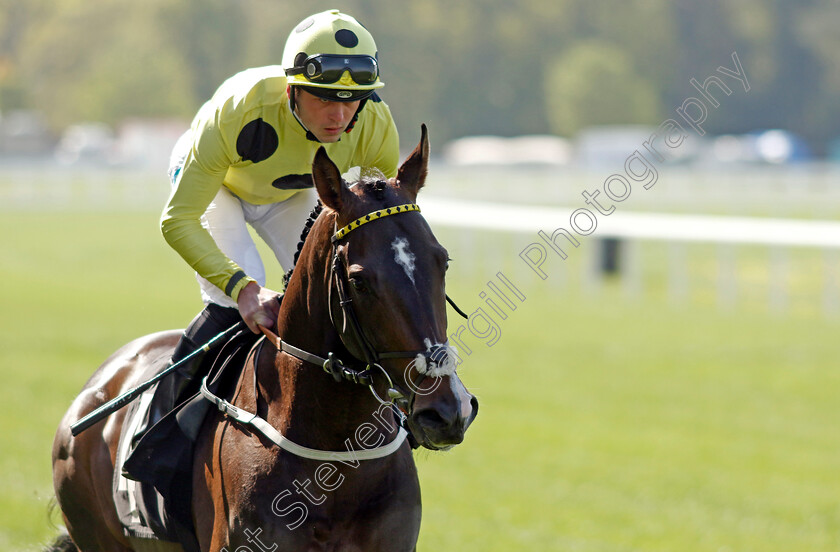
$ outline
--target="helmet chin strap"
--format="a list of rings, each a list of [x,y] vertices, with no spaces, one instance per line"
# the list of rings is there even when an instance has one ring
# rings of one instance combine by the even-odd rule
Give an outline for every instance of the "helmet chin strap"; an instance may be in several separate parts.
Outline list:
[[[349,133],[354,127],[358,119],[360,113],[364,107],[367,102],[369,98],[365,98],[360,101],[359,105],[351,121],[346,128],[345,133]]]
[[[296,120],[306,133],[306,138],[311,141],[321,143],[319,139],[309,130],[300,118],[296,110],[296,106],[295,97],[297,92],[293,86],[292,89],[292,93],[289,97],[289,106],[291,111],[293,115]]]
[[[295,97],[297,92],[293,86],[292,89],[292,93],[289,98],[289,106],[292,113],[296,120],[304,130],[306,133],[306,138],[311,141],[321,143],[321,142],[306,126],[297,114]],[[361,100],[357,109],[353,117],[344,132],[348,133],[353,129],[358,119],[359,114],[364,107],[368,100],[366,97],[365,99]]]

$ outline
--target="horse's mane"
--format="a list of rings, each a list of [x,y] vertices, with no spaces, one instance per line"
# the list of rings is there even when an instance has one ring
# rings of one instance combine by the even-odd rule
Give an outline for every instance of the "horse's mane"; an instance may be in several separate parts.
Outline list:
[[[323,205],[319,199],[310,213],[301,232],[300,239],[293,260],[293,266],[283,275],[283,283],[284,289],[287,287],[300,255],[301,251],[315,221],[323,210]],[[376,200],[383,201],[385,198],[385,191],[388,184],[381,172],[375,170],[370,173],[364,175],[354,184],[362,186],[365,192],[371,194]]]

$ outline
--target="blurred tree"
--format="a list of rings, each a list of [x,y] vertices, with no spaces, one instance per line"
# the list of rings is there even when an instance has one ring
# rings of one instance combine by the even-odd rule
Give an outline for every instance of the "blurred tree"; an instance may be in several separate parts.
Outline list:
[[[16,0],[0,0],[0,112],[5,111],[30,107],[28,99],[26,83],[23,79],[19,59],[22,41],[33,20],[42,10],[43,0],[35,0],[28,2],[20,2]]]
[[[834,0],[819,0],[811,8],[803,10],[797,15],[796,28],[805,48],[813,55],[819,68],[816,81],[795,83],[813,92],[803,114],[802,125],[813,130],[803,134],[811,138],[823,154],[826,144],[840,139],[840,62],[838,58],[840,52],[840,4]]]
[[[82,0],[62,0],[32,26],[21,56],[25,74],[38,105],[57,126],[84,119],[113,123],[130,116],[170,116],[191,117],[196,108],[229,73],[236,64],[240,46],[224,23],[235,20],[239,13],[228,1],[214,0],[202,2],[200,7],[194,0],[149,0],[139,3],[128,0],[103,0],[93,3]]]
[[[168,56],[178,58],[181,71],[176,78],[189,86],[191,92],[187,99],[192,105],[191,112],[197,109],[196,101],[201,104],[208,99],[223,80],[244,68],[243,55],[255,37],[249,25],[255,20],[267,15],[263,9],[250,10],[245,0],[154,0],[155,6],[150,5],[145,8],[151,12],[146,15],[155,25],[160,42],[158,48],[168,48]],[[279,63],[279,54],[275,60],[246,66]],[[248,19],[249,14],[260,16]],[[282,20],[273,22],[276,27]]]
[[[558,59],[549,69],[546,79],[546,94],[553,131],[565,135],[573,135],[585,127],[591,125],[644,123],[653,125],[657,124],[661,110],[654,86],[638,74],[630,57],[618,48],[599,42],[582,42],[572,48]]]
[[[740,0],[734,3],[723,0],[627,0],[621,3],[580,0],[461,1],[417,0],[407,4],[344,0],[340,9],[359,18],[377,38],[385,87],[381,96],[391,105],[406,149],[413,145],[420,122],[429,123],[435,146],[455,137],[472,134],[572,133],[586,124],[642,122],[655,123],[695,92],[688,79],[709,77],[719,65],[731,66],[730,54],[737,50],[752,87],[748,94],[733,94],[707,119],[708,132],[741,132],[773,126],[793,129],[819,143],[838,132],[840,71],[836,56],[840,15],[836,0]],[[224,79],[242,68],[280,63],[284,42],[293,26],[310,13],[336,7],[332,0],[312,0],[306,3],[285,0],[25,0],[0,0],[0,108],[28,106],[42,109],[56,128],[86,118],[114,123],[129,115],[190,117]]]
[[[742,0],[738,2],[715,0],[699,3],[692,0],[676,0],[676,13],[681,39],[677,78],[668,98],[674,105],[696,92],[686,83],[691,76],[701,80],[721,65],[732,68],[731,53],[737,52],[750,84],[750,91],[746,93],[740,83],[726,79],[734,88],[734,93],[707,119],[706,128],[710,133],[740,133],[769,128],[782,128],[796,132],[814,144],[822,143],[829,127],[837,126],[836,94],[830,99],[823,96],[824,75],[827,69],[820,59],[821,44],[830,44],[829,35],[837,33],[837,20],[825,26],[826,31],[809,36],[814,17],[831,17],[831,9],[820,10],[816,0]],[[836,60],[836,49],[829,54]],[[822,2],[826,7],[837,2]],[[825,115],[834,113],[834,119]]]

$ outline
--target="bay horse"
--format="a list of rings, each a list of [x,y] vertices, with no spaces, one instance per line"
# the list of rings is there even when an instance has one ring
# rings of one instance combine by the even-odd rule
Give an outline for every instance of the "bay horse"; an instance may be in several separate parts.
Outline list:
[[[194,448],[192,484],[192,519],[200,551],[415,551],[421,519],[421,500],[418,476],[405,430],[398,426],[401,415],[417,444],[436,451],[461,443],[479,405],[457,376],[454,351],[447,345],[445,275],[449,257],[414,204],[426,177],[429,153],[427,130],[423,124],[420,143],[391,180],[364,179],[349,186],[322,147],[313,160],[313,180],[324,209],[313,220],[288,283],[274,332],[263,328],[266,337],[251,350],[229,402],[201,389],[218,408],[205,417]],[[119,411],[73,438],[69,425],[133,386],[150,362],[164,366],[179,338],[178,330],[141,337],[118,350],[91,377],[60,423],[53,446],[53,474],[56,497],[70,538],[61,537],[53,549],[104,552],[183,549],[169,542],[170,548],[149,548],[149,541],[124,536],[111,493],[119,435],[126,413]]]

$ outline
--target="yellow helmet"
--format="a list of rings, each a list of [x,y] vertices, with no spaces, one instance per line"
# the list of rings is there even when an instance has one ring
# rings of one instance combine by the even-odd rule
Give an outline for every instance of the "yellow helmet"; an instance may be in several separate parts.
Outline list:
[[[335,101],[352,101],[365,99],[385,84],[379,79],[378,54],[376,44],[371,34],[354,18],[337,10],[330,10],[315,14],[303,20],[290,34],[285,45],[282,62],[289,84],[302,86],[315,95]]]

